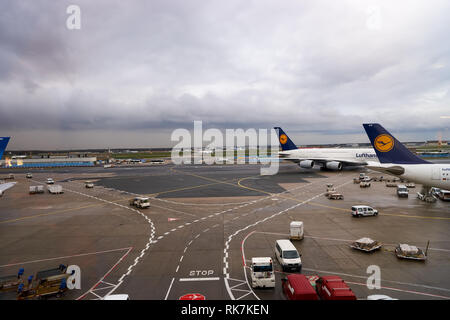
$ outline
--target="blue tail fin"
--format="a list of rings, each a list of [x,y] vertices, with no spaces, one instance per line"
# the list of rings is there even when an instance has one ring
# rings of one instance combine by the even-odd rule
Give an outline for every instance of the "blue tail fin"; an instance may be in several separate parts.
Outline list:
[[[280,145],[283,151],[298,149],[297,147],[287,135],[280,127],[274,127],[275,130],[278,130],[278,133]]]
[[[430,163],[415,155],[410,151],[379,124],[375,123],[371,124],[362,124],[376,153],[380,163],[410,164],[417,164]]]
[[[3,154],[5,149],[6,149],[7,146],[10,139],[10,137],[0,137],[0,161],[1,159]]]

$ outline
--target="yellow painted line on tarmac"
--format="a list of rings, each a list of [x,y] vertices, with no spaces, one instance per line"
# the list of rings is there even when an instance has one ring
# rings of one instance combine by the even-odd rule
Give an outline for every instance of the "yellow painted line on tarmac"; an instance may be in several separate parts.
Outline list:
[[[257,177],[259,177],[259,175],[251,176],[239,179],[237,186],[235,183],[229,182],[231,180],[227,180],[223,181],[212,178],[206,177],[189,172],[182,171],[178,171],[172,168],[170,170],[176,173],[190,175],[205,180],[215,182],[212,184],[223,184],[230,185],[236,187],[240,187],[251,190],[259,192],[266,194],[272,195],[272,193],[269,193],[261,190],[253,189],[252,188],[241,185],[240,186],[240,181],[246,179]],[[201,185],[204,186],[206,185]]]
[[[275,194],[267,192],[266,191],[260,190],[253,188],[242,185],[241,182],[244,180],[256,177],[257,176],[254,176],[250,177],[242,178],[238,181],[237,185],[242,188],[262,193],[273,196]],[[281,194],[280,197],[282,197]]]
[[[171,193],[179,191],[191,190],[196,188],[200,188],[202,187],[216,185],[220,183],[216,182],[214,183],[206,184],[193,186],[180,188],[174,189],[169,190],[155,193],[149,194],[146,195],[149,196],[155,197],[159,195],[164,194]]]
[[[401,215],[393,214],[381,213],[378,215],[389,216],[395,216],[405,218],[412,218],[425,219],[442,220],[450,220],[450,217],[430,217],[424,216],[406,215]]]
[[[326,205],[315,202],[309,202],[308,204],[316,206],[324,207],[332,209],[337,210],[348,212],[352,211],[350,210],[352,209],[347,209],[331,206]]]

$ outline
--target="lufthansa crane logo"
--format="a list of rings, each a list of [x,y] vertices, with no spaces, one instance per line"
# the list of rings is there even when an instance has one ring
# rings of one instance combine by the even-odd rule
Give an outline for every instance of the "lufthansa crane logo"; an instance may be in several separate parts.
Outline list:
[[[287,137],[285,134],[281,134],[279,138],[281,144],[284,144],[282,145],[286,144],[288,138]]]
[[[381,152],[389,152],[394,146],[394,141],[393,137],[387,134],[382,134],[378,136],[377,136],[374,141],[374,145],[377,150]]]

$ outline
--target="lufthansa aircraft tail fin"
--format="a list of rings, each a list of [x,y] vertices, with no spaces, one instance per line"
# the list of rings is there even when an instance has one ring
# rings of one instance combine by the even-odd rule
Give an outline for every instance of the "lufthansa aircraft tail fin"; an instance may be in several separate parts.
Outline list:
[[[278,133],[280,145],[283,151],[293,150],[298,149],[297,147],[287,135],[281,128],[282,127],[274,127],[274,129],[278,131]]]
[[[376,153],[380,163],[409,164],[417,164],[430,163],[415,155],[409,150],[378,123],[374,123],[370,124],[362,124]]]
[[[0,137],[0,161],[1,159],[10,139],[10,137]]]

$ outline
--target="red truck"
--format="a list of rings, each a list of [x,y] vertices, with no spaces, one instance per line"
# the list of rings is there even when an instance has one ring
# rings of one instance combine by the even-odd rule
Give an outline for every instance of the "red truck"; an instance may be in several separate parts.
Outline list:
[[[282,283],[283,291],[289,300],[318,300],[318,296],[315,290],[308,279],[302,274],[291,274],[286,277],[282,279]]]
[[[358,300],[353,292],[344,281],[338,276],[324,276],[319,278],[316,282],[316,289],[317,293],[322,300]]]

